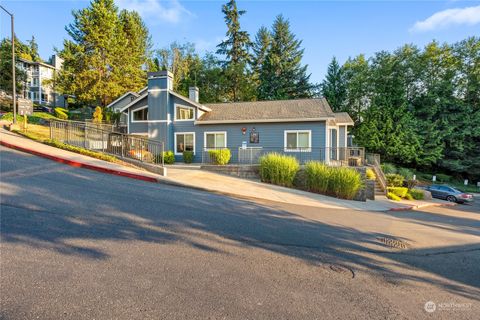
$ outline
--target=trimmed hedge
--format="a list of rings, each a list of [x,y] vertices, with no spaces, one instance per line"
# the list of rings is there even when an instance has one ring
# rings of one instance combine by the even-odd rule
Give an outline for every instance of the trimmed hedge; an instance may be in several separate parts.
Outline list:
[[[209,150],[209,156],[213,163],[217,165],[225,165],[229,163],[231,157],[231,153],[229,149],[227,148],[223,149]]]
[[[386,174],[387,186],[392,187],[403,187],[404,177],[398,174]]]
[[[298,162],[295,157],[283,155],[275,153],[270,153],[260,157],[260,176],[262,181],[278,185],[285,186],[289,187],[293,185],[294,179],[300,167]]]
[[[192,163],[194,158],[194,154],[193,151],[184,151],[183,154],[183,158],[184,162],[188,164]]]
[[[392,193],[401,198],[405,198],[408,192],[408,189],[404,187],[388,187],[387,190],[390,193]]]
[[[401,198],[394,194],[390,192],[387,193],[387,198],[395,201],[400,201],[401,199]]]
[[[418,200],[423,200],[424,198],[424,194],[423,190],[415,189],[411,189],[410,188],[409,193],[413,198],[413,199]]]
[[[376,180],[376,176],[375,172],[371,168],[367,168],[366,171],[366,178],[369,180]]]

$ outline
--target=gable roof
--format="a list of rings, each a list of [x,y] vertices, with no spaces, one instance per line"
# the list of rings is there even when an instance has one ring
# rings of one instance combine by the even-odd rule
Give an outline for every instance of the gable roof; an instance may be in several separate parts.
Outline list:
[[[140,95],[134,92],[128,92],[126,93],[115,100],[108,105],[107,104],[106,108],[110,108],[111,107],[120,101],[124,98],[128,96],[128,95],[132,95],[136,97],[137,99],[139,96]]]
[[[135,99],[133,100],[121,109],[120,112],[123,112],[133,105],[137,103],[147,97],[148,97],[148,92],[144,92],[144,93]]]
[[[148,86],[146,86],[139,91],[136,93],[140,95],[148,89]]]
[[[354,125],[354,122],[347,112],[337,112],[339,113],[335,113],[335,120],[336,124],[349,125]]]
[[[323,97],[318,99],[306,99],[288,100],[266,101],[242,102],[211,104],[205,105],[213,111],[204,114],[195,122],[199,124],[220,123],[277,122],[319,121],[335,118],[335,116],[327,102]]]
[[[211,109],[205,106],[198,103],[171,90],[168,90],[168,94],[169,93],[185,101],[202,110],[207,112],[211,111]],[[139,92],[143,92],[139,97],[128,104],[121,109],[120,112],[123,112],[134,104],[147,97],[148,97],[148,91],[143,89]]]

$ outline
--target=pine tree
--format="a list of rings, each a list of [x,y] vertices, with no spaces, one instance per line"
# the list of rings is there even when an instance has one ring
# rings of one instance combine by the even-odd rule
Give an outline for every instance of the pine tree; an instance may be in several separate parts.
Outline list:
[[[144,70],[147,66],[149,45],[149,36],[146,28],[137,13],[123,11],[119,14],[118,9],[112,0],[93,0],[89,7],[73,12],[74,21],[65,28],[72,40],[65,40],[63,49],[59,54],[64,60],[63,69],[58,78],[57,88],[63,93],[75,95],[80,103],[105,106],[119,96],[129,90],[137,90],[145,84]]]
[[[260,100],[294,99],[311,97],[312,93],[312,86],[309,81],[310,75],[306,74],[307,65],[302,66],[301,62],[303,55],[303,49],[301,49],[301,43],[290,30],[290,23],[279,14],[273,24],[272,39],[270,47],[267,53],[259,75],[260,83],[258,90],[258,96]]]
[[[122,10],[119,15],[119,21],[123,35],[126,41],[120,55],[121,59],[118,63],[121,67],[120,72],[120,81],[123,81],[123,86],[125,91],[137,91],[146,85],[146,69],[148,66],[148,62],[151,58],[152,44],[148,29],[137,12],[133,11]]]
[[[41,59],[38,52],[38,45],[36,41],[34,36],[32,36],[31,40],[28,41],[29,48],[29,52],[32,59],[32,61],[41,61]]]
[[[346,98],[346,84],[343,70],[338,63],[338,62],[334,56],[331,62],[328,67],[327,74],[325,79],[321,85],[321,93],[326,99],[329,103],[333,111],[343,111],[344,102]]]
[[[255,73],[258,77],[262,69],[268,51],[270,47],[272,37],[269,31],[266,27],[262,26],[258,31],[255,37],[255,41],[252,46],[253,54],[253,59],[252,63],[253,69]]]
[[[241,30],[239,19],[246,12],[243,10],[238,10],[237,5],[235,0],[229,0],[222,8],[227,26],[226,39],[218,45],[217,54],[225,56],[225,60],[223,64],[224,72],[232,101],[247,100],[251,99],[252,92],[251,75],[247,67],[251,61],[251,57],[249,51],[251,44],[248,32]]]

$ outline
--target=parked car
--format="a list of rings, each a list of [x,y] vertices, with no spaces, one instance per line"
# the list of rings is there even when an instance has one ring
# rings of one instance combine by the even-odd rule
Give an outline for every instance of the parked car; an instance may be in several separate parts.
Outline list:
[[[469,194],[450,186],[446,185],[431,185],[425,188],[427,191],[431,192],[432,197],[441,199],[453,202],[461,203],[470,202],[474,201],[473,195]]]
[[[34,109],[35,112],[40,112],[53,113],[53,108],[44,106],[35,106]]]

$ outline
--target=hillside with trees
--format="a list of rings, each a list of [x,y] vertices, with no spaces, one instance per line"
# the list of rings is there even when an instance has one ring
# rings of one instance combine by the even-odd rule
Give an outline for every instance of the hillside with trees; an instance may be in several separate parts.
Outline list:
[[[358,145],[363,146],[369,151],[381,154],[384,160],[409,167],[440,170],[455,175],[473,178],[480,178],[480,37],[472,37],[453,44],[441,44],[434,41],[421,48],[411,45],[406,45],[392,52],[383,51],[378,52],[368,59],[362,55],[348,59],[341,68],[335,58],[330,63],[326,77],[321,86],[321,91],[330,103],[335,111],[346,111],[351,115],[355,122],[352,132]]]

